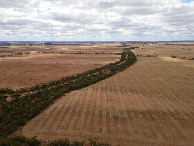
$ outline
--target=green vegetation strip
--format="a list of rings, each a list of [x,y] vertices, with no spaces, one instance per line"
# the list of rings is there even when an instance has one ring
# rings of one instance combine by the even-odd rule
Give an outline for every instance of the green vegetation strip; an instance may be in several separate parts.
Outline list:
[[[48,143],[49,144],[41,144],[41,142],[40,141],[35,138],[37,137],[30,138],[26,138],[22,136],[14,136],[16,137],[12,137],[7,140],[0,143],[0,146],[42,146],[40,145],[49,146],[84,146],[84,144],[86,144],[92,146],[110,146],[109,144],[103,143],[102,143],[89,139],[89,142],[86,143],[85,141],[77,141],[71,142],[68,140],[67,139],[63,140],[62,139]]]
[[[111,63],[107,65],[100,68],[96,68],[92,70],[87,71],[83,73],[63,78],[59,80],[54,81],[35,86],[28,88],[22,88],[15,91],[9,88],[4,89],[0,89],[0,141],[7,138],[8,134],[9,135],[20,127],[24,125],[30,120],[36,116],[53,103],[53,101],[65,94],[65,93],[85,87],[98,82],[112,76],[117,73],[122,71],[128,67],[136,62],[136,57],[130,49],[125,49],[122,53],[120,61],[114,62],[116,63]],[[6,101],[9,97],[10,101]]]

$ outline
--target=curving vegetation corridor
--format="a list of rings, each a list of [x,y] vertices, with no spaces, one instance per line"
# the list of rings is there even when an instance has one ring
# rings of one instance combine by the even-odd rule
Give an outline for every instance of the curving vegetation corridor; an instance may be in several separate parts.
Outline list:
[[[130,49],[131,48],[125,48],[122,53],[120,61],[115,62],[102,67],[93,69],[80,74],[75,75],[66,77],[59,80],[53,81],[39,85],[27,88],[22,88],[15,91],[9,88],[4,89],[0,89],[0,142],[5,142],[8,136],[19,128],[19,127],[24,125],[30,120],[36,116],[49,106],[58,98],[65,94],[70,92],[74,90],[77,90],[98,82],[114,75],[117,73],[122,71],[133,64],[137,61],[136,57]]]

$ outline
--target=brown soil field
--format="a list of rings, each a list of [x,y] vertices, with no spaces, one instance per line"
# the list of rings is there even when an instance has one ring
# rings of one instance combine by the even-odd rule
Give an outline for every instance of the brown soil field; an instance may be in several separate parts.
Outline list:
[[[84,72],[91,69],[100,67],[105,65],[119,60],[121,55],[112,54],[110,53],[122,52],[122,48],[117,48],[116,45],[94,45],[92,46],[52,46],[30,47],[12,46],[9,48],[0,48],[0,56],[6,52],[9,54],[15,54],[12,52],[30,52],[30,54],[26,54],[9,57],[0,57],[0,88],[4,88],[9,87],[16,89],[20,88],[27,87],[59,79],[62,77],[69,76],[75,74]],[[80,52],[83,54],[68,54],[71,53],[78,53]],[[64,54],[58,54],[62,52]],[[95,54],[100,53],[102,54]]]
[[[165,46],[165,49],[161,48],[155,48],[161,45],[145,45],[145,51],[140,48],[134,50],[135,54],[145,53],[149,54],[157,49],[155,53],[159,55],[158,57],[138,57],[137,63],[122,72],[117,74],[114,76],[95,84],[80,90],[74,91],[63,96],[47,109],[29,122],[21,129],[20,133],[27,137],[37,136],[37,138],[43,141],[52,141],[60,138],[64,139],[67,138],[71,140],[87,140],[92,138],[96,140],[115,145],[129,145],[134,146],[138,145],[177,146],[181,145],[188,146],[194,145],[194,103],[193,99],[194,95],[194,61],[192,60],[179,59],[169,57],[172,55],[183,55],[187,57],[193,57],[194,53],[187,53],[187,50],[174,46]],[[186,54],[179,54],[182,50]],[[193,52],[193,47],[189,51]],[[174,48],[174,51],[168,51]],[[189,45],[184,48],[190,47]]]
[[[184,44],[176,45],[172,43],[172,44],[167,45],[163,44],[145,44],[147,45],[137,44],[137,45],[139,48],[134,49],[134,53],[137,55],[141,55],[145,56],[150,55],[158,55],[160,57],[171,57],[173,55],[177,57],[175,58],[182,59],[184,56],[186,60],[187,59],[191,59],[194,58],[194,43],[192,44]],[[132,46],[136,46],[136,45],[134,45]]]

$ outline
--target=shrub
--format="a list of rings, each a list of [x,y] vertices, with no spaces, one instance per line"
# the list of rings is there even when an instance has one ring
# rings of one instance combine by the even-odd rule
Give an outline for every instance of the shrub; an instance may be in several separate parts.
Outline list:
[[[5,140],[0,143],[0,146],[40,146],[41,144],[42,143],[35,138],[37,137],[30,138],[26,138],[22,136],[15,136],[17,137],[12,137],[5,141]]]
[[[84,142],[73,141],[75,142],[70,142],[70,141],[66,139],[64,140],[60,139],[60,140],[55,141],[48,144],[46,145],[49,146],[83,146],[85,142],[83,141]]]
[[[177,57],[173,55],[170,57],[175,58]]]

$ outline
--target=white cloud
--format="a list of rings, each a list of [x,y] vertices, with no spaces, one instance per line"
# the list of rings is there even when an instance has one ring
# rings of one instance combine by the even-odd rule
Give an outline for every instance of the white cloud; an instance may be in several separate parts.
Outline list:
[[[155,0],[101,0],[94,1],[84,0],[54,0],[14,0],[10,1],[6,0],[1,0],[0,7],[0,41],[7,40],[48,40],[52,41],[59,40],[63,41],[70,40],[99,40],[103,41],[110,40],[177,40],[175,39],[186,40],[193,39],[194,29],[194,2],[184,3],[180,0],[165,0],[161,1]]]

